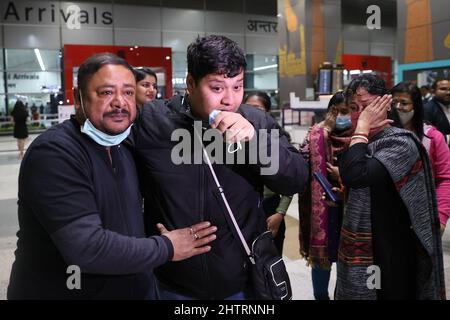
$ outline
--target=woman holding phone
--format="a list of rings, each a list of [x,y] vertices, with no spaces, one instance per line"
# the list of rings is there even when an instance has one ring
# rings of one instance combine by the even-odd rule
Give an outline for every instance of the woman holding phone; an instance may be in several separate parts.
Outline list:
[[[312,281],[315,300],[329,300],[328,288],[332,263],[336,262],[340,228],[342,217],[342,208],[338,203],[334,204],[323,197],[324,190],[315,175],[320,175],[323,181],[328,180],[332,186],[341,189],[341,185],[336,157],[341,150],[333,146],[332,142],[335,140],[339,142],[340,136],[352,127],[351,116],[352,110],[346,105],[344,92],[339,91],[330,99],[325,120],[311,127],[300,149],[305,159],[309,161],[311,175],[310,186],[299,197],[299,211],[300,223],[299,234],[301,254],[312,268]]]

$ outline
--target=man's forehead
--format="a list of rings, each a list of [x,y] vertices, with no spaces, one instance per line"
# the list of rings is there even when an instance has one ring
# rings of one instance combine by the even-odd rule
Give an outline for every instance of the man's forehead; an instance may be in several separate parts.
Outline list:
[[[242,81],[243,79],[243,71],[242,71],[234,77],[229,77],[225,74],[217,73],[209,74],[204,78],[208,81],[216,81],[223,82],[228,81],[226,82],[235,81]]]
[[[122,86],[131,87],[135,87],[136,83],[135,78],[132,72],[128,69],[123,66],[119,65],[104,65],[94,73],[89,82],[97,87],[113,87]]]

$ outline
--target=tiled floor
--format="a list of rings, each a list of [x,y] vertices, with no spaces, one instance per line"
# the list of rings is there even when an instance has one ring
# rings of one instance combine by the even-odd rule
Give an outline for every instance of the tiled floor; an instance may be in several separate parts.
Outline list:
[[[14,257],[13,253],[16,245],[16,239],[15,234],[18,228],[17,215],[17,180],[20,163],[16,149],[15,140],[11,137],[0,137],[0,299],[6,299],[6,290],[11,266]],[[286,264],[291,279],[293,291],[293,299],[300,300],[304,300],[313,299],[310,268],[306,266],[306,261],[301,259],[299,254],[298,235],[298,201],[296,195],[289,208],[286,220],[287,229],[284,250]],[[447,296],[450,297],[450,231],[447,230],[443,237],[444,257],[444,263],[446,274],[446,280]],[[305,128],[297,128],[291,131],[294,142],[300,142],[306,131]],[[333,268],[329,289],[331,295],[335,284],[335,265]],[[27,143],[29,143],[35,136],[32,136]]]

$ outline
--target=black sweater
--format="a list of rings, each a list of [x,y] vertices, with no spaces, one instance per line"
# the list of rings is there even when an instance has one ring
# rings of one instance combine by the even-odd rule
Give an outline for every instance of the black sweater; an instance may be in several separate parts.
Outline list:
[[[21,166],[19,178],[19,223],[18,242],[8,292],[8,299],[141,299],[154,297],[154,283],[152,269],[171,259],[173,252],[171,242],[165,237],[144,238],[144,230],[139,189],[135,166],[130,152],[122,146],[111,147],[112,164],[109,159],[107,150],[80,132],[80,126],[72,119],[46,131],[35,140],[28,150]],[[66,273],[68,265],[77,265],[81,270],[81,290],[68,290],[66,282],[70,274]]]
[[[374,262],[381,270],[381,289],[376,291],[378,299],[415,299],[415,275],[416,237],[412,229],[408,212],[397,190],[387,169],[376,159],[367,156],[367,143],[357,143],[340,156],[339,166],[341,178],[346,187],[356,189],[370,187],[370,203],[366,204],[371,208],[372,235]]]

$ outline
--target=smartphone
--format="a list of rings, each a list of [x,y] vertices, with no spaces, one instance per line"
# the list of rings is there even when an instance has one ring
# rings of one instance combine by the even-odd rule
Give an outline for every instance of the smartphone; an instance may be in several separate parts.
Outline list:
[[[325,177],[319,172],[314,172],[313,175],[314,177],[319,183],[323,189],[327,197],[333,202],[338,203],[342,202],[342,199],[340,195],[336,193],[332,190],[333,187],[326,177]]]

